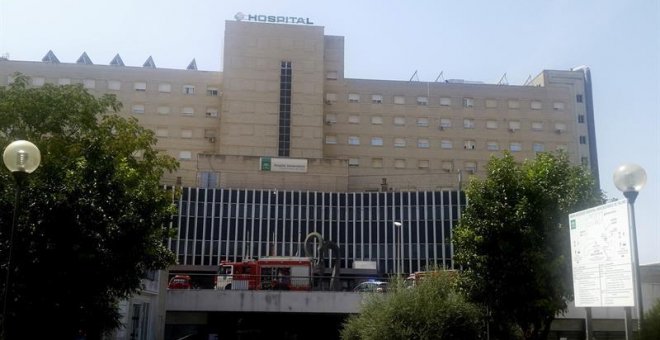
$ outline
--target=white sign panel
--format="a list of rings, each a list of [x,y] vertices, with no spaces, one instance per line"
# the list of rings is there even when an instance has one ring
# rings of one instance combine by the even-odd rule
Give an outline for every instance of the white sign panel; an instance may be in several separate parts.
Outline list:
[[[634,290],[631,257],[627,202],[622,200],[574,213],[569,215],[575,303],[576,307],[597,307],[634,306]]]
[[[282,172],[286,172],[307,173],[307,159],[278,158],[265,157],[261,157],[260,168],[263,171]]]

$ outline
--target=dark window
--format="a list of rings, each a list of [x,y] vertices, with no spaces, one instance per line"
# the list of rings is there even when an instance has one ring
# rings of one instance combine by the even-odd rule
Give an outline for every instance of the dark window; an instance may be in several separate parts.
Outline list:
[[[578,114],[578,123],[585,123],[585,116],[580,114],[579,116]]]
[[[281,64],[280,91],[280,102],[279,125],[278,156],[288,157],[290,153],[291,107],[292,70],[290,61],[282,61]]]
[[[586,136],[580,136],[579,139],[580,144],[587,144],[587,141]]]
[[[576,94],[576,100],[578,103],[582,103],[583,101],[583,96],[582,94],[578,94],[577,96]]]

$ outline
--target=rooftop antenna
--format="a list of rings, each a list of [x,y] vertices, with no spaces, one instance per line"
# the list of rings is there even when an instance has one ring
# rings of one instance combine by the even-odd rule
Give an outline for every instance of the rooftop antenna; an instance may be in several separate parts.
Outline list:
[[[505,72],[502,77],[500,79],[498,83],[498,85],[509,85],[508,80]]]
[[[419,81],[418,75],[417,77],[418,72],[416,69],[415,71],[411,77],[409,81],[410,82],[414,81],[412,80],[415,79],[415,81]]]
[[[531,84],[532,80],[532,78],[531,74],[530,74],[527,79],[523,85],[523,86],[527,86]]]
[[[441,82],[445,82],[445,80],[443,74],[444,71],[441,71],[437,77],[436,76],[435,82],[438,82],[441,78]]]

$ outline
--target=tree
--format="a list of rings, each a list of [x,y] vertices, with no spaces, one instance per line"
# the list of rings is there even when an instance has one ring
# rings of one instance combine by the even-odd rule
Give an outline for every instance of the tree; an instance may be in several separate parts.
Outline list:
[[[401,285],[396,286],[393,291],[385,293],[375,293],[369,298],[359,314],[349,317],[341,332],[341,337],[346,340],[417,339],[478,339],[482,333],[483,323],[481,309],[475,305],[468,302],[454,288],[451,277],[444,275],[431,275],[414,288],[406,288]]]
[[[655,305],[648,311],[646,312],[645,316],[644,321],[641,325],[640,338],[642,340],[655,340],[660,339],[660,299],[655,301]]]
[[[140,127],[135,119],[124,119],[107,111],[118,111],[121,105],[114,96],[106,95],[96,98],[78,85],[58,86],[47,84],[39,88],[28,88],[28,78],[19,75],[12,85],[0,88],[0,146],[17,139],[28,139],[40,148],[42,155],[41,166],[28,177],[18,204],[18,219],[14,237],[10,286],[1,288],[8,293],[7,315],[3,315],[5,339],[26,338],[72,338],[82,331],[92,340],[119,326],[118,302],[140,291],[142,278],[150,271],[164,268],[175,259],[162,241],[169,235],[166,227],[175,211],[171,193],[166,192],[159,183],[164,172],[176,170],[177,164],[171,157],[160,155],[153,147],[156,141],[153,132]],[[8,231],[12,222],[15,182],[3,166],[0,175],[0,241],[1,281],[5,282],[7,267]]]
[[[493,337],[502,339],[522,336],[527,339],[545,339],[556,314],[567,310],[567,300],[572,299],[572,284],[570,242],[568,223],[568,214],[603,203],[603,196],[586,168],[571,165],[566,154],[540,154],[533,160],[528,160],[519,165],[510,154],[506,152],[502,158],[492,157],[487,166],[487,177],[470,181],[467,190],[468,204],[454,233],[455,259],[464,269],[461,278],[461,285],[472,301],[486,305],[491,315],[491,333]]]

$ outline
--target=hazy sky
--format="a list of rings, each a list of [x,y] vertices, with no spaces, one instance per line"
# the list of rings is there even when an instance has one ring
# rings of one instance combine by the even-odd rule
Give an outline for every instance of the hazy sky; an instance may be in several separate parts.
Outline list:
[[[221,70],[225,20],[232,20],[237,12],[260,14],[307,17],[317,25],[324,26],[326,35],[345,36],[345,76],[349,78],[408,80],[417,69],[420,81],[434,81],[441,71],[447,80],[453,78],[497,83],[505,72],[510,84],[521,85],[530,75],[535,76],[544,69],[566,69],[582,65],[590,66],[592,73],[597,142],[601,185],[609,197],[623,198],[612,183],[612,172],[620,163],[633,162],[645,167],[649,182],[639,195],[636,206],[641,263],[660,262],[660,64],[660,0],[534,0],[350,1],[336,0],[332,1],[124,0],[103,1],[85,0],[0,0],[0,54],[8,53],[10,59],[39,61],[50,48],[62,62],[74,62],[85,50],[94,63],[107,65],[117,52],[128,66],[141,66],[150,55],[158,67],[184,69],[194,57],[200,70]]]

